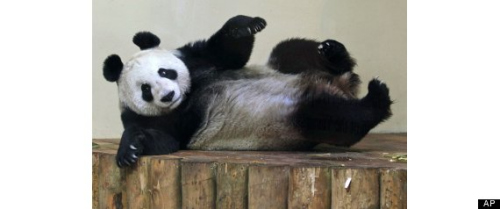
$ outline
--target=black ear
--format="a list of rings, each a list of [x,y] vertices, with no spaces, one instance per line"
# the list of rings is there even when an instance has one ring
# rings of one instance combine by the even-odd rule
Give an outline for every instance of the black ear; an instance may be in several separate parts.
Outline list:
[[[117,81],[120,75],[123,68],[123,64],[119,56],[115,54],[108,56],[104,62],[103,68],[103,72],[105,79],[111,82],[113,82]]]
[[[133,38],[133,43],[137,45],[141,50],[143,50],[159,46],[160,42],[160,39],[155,35],[150,32],[145,31],[143,32],[138,32]]]

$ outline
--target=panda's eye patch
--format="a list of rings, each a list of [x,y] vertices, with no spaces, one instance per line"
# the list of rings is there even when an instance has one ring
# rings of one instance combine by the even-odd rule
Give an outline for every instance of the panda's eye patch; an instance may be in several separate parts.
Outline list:
[[[161,78],[162,77],[167,78],[173,80],[175,80],[176,79],[178,75],[176,71],[172,69],[168,69],[160,68],[158,72]]]
[[[141,87],[143,101],[144,100],[148,102],[152,101],[153,100],[153,96],[151,90],[151,86],[147,84],[142,84]]]
[[[151,89],[150,85],[146,84],[142,84],[141,87],[141,89],[144,93],[146,91],[150,91]]]

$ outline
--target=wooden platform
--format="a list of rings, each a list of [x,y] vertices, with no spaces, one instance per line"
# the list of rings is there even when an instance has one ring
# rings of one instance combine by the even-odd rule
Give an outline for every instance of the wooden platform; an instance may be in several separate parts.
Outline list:
[[[144,157],[140,158],[138,165],[132,168],[120,169],[115,165],[115,156],[118,140],[104,140],[94,139],[92,158],[93,191],[93,208],[128,208],[132,209],[147,208],[254,208],[258,209],[277,208],[406,208],[407,187],[406,142],[406,134],[372,134],[350,149],[345,149],[324,145],[318,146],[314,152],[262,152],[194,151],[181,151],[168,155]]]

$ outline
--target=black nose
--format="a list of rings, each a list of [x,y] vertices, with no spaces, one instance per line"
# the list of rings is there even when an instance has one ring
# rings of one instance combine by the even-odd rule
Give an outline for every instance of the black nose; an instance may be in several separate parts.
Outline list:
[[[174,96],[175,92],[173,91],[171,91],[171,92],[166,95],[167,96],[162,97],[160,101],[163,102],[171,102]]]

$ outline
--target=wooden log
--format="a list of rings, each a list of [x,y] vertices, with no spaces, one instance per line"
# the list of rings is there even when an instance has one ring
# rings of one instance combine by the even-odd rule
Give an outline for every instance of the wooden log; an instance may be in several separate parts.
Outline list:
[[[215,190],[215,172],[214,168],[215,164],[211,162],[199,162],[181,161],[181,173],[182,195],[182,208],[187,209],[196,209],[201,208],[208,209],[215,208],[215,199],[216,195]]]
[[[170,208],[175,209],[181,208],[181,195],[180,172],[180,163],[179,159],[167,159],[159,157],[152,157],[150,161],[150,169],[149,174],[148,187],[151,191],[151,197],[150,208],[155,209],[165,208],[166,209]]]
[[[129,209],[143,209],[150,208],[149,205],[151,197],[151,191],[148,187],[149,165],[150,157],[140,157],[135,166],[125,168],[125,187],[124,191],[126,200]]]
[[[350,209],[379,208],[380,204],[379,197],[379,173],[377,169],[357,168],[334,168],[332,171],[332,208],[341,209]]]
[[[98,182],[99,192],[98,194],[99,198],[98,208],[120,209],[124,207],[124,202],[122,196],[121,179],[122,173],[120,169],[116,166],[115,161],[115,154],[101,153],[99,155],[98,169],[99,175]]]
[[[313,152],[218,151],[184,150],[167,155],[141,157],[141,162],[150,162],[133,168],[117,169],[115,162],[115,154],[120,140],[93,140],[97,145],[93,147],[92,172],[93,208],[257,208],[406,208],[407,191],[406,176],[406,161],[394,161],[392,156],[406,155],[406,135],[370,135],[356,145],[348,149],[326,146]],[[351,182],[348,189],[344,188],[345,182],[350,176]]]
[[[382,170],[380,178],[381,186],[380,190],[381,192],[381,204],[380,208],[385,209],[385,208],[398,209],[407,209],[407,171],[399,169],[398,170],[392,169],[386,169]]]
[[[248,208],[251,209],[275,208],[278,209],[283,208],[287,208],[288,188],[290,168],[285,166],[249,166],[248,201]]]
[[[98,209],[99,207],[99,162],[99,153],[92,153],[92,208],[94,209]]]
[[[221,163],[217,165],[216,183],[217,193],[216,208],[221,209],[243,209],[247,208],[248,189],[247,185],[248,181],[248,165],[246,164]]]
[[[328,168],[314,167],[294,167],[291,171],[290,178],[288,204],[288,208],[313,209],[327,209],[331,207],[331,191],[330,172]]]

